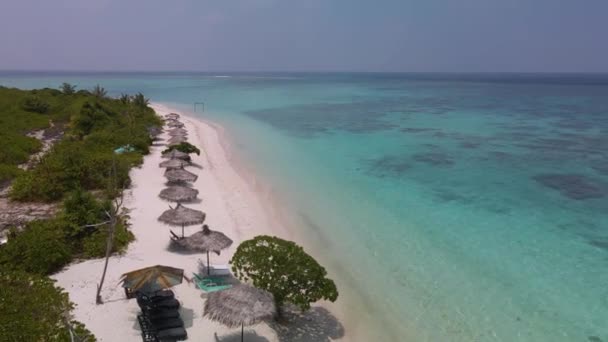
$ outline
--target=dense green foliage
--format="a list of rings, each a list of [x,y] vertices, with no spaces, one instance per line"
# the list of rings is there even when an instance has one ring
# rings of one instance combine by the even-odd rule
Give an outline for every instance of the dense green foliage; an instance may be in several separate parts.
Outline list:
[[[105,89],[98,86],[91,92],[84,90],[76,91],[74,86],[64,83],[60,90],[48,89],[26,91],[0,87],[0,138],[4,143],[0,153],[0,186],[12,180],[11,199],[25,201],[63,201],[59,213],[52,219],[29,222],[22,231],[10,230],[8,243],[0,247],[0,341],[69,341],[69,331],[65,320],[71,307],[66,294],[54,287],[51,280],[45,276],[57,271],[76,258],[101,257],[105,255],[108,235],[107,212],[113,209],[111,200],[129,184],[129,168],[141,162],[152,142],[147,129],[162,124],[151,108],[133,102],[108,98]],[[40,150],[42,143],[26,134],[53,126],[44,133],[53,134],[65,129],[63,137],[38,161],[33,169],[26,171],[20,170],[17,166],[28,161],[30,155]],[[128,228],[126,216],[120,216],[114,232],[113,252],[123,252],[134,237]],[[95,341],[79,322],[71,322],[71,326],[80,337],[87,336],[89,341]],[[124,145],[134,146],[135,151],[118,155],[113,150]]]
[[[62,211],[53,219],[30,222],[21,233],[13,232],[7,244],[0,249],[0,267],[45,275],[55,272],[75,258],[103,257],[105,253],[108,225],[93,225],[108,221],[106,214],[112,204],[108,201],[98,201],[91,194],[78,189],[69,194],[64,201]],[[113,252],[122,252],[134,238],[133,234],[127,229],[126,222],[121,219],[116,227]]]
[[[18,234],[12,234],[8,242],[0,251],[0,265],[4,268],[11,268],[18,269],[33,273],[43,274],[49,274],[59,269],[71,260],[71,252],[66,240],[61,220],[54,220],[36,221],[29,223],[24,231]]]
[[[54,286],[53,281],[49,278],[18,271],[11,271],[4,269],[0,269],[0,318],[0,341],[70,341],[69,323],[74,334],[84,341],[92,342],[96,340],[81,323],[71,320],[69,313],[73,306],[70,302],[67,294],[61,289]]]
[[[15,177],[11,199],[23,201],[55,201],[61,199],[66,193],[79,188],[87,190],[106,189],[110,178],[110,171],[116,163],[117,183],[121,186],[129,186],[128,171],[131,166],[141,163],[143,154],[148,153],[151,142],[147,128],[161,123],[151,108],[138,106],[118,100],[95,96],[85,91],[81,91],[67,95],[57,90],[25,91],[13,89],[0,88],[0,122],[12,126],[12,131],[19,134],[7,132],[4,141],[15,142],[10,144],[8,150],[0,152],[0,181]],[[34,169],[20,174],[13,167],[28,160],[29,155],[40,148],[40,144],[36,139],[24,137],[25,132],[48,127],[49,121],[62,122],[67,126],[64,138],[53,147],[40,161]],[[50,103],[50,111],[41,118],[42,114],[19,111],[7,98],[2,101],[2,93],[15,95],[14,103],[33,94]],[[113,153],[114,149],[127,144],[136,147],[136,152],[117,155]],[[0,131],[0,138],[3,138],[4,126]],[[105,89],[101,88],[97,92],[104,93]],[[54,114],[61,110],[64,114]]]
[[[173,149],[178,150],[178,151],[190,154],[191,153],[195,153],[200,156],[200,149],[199,149],[195,146],[187,142],[183,142],[179,144],[172,146],[168,148],[162,152],[163,154],[169,152]]]
[[[287,302],[294,304],[303,310],[309,309],[311,303],[323,299],[333,301],[337,299],[338,293],[335,283],[330,279],[326,278],[327,271],[320,265],[298,245],[293,242],[270,236],[258,236],[253,239],[245,241],[239,245],[235,254],[230,262],[234,273],[242,281],[252,281],[254,286],[268,291],[273,294],[278,308]]]

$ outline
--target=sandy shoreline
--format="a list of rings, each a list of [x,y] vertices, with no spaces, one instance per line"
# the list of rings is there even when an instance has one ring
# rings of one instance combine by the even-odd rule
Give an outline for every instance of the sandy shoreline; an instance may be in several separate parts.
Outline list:
[[[70,265],[52,277],[68,292],[75,305],[74,317],[85,324],[100,341],[136,341],[141,339],[136,317],[139,310],[134,300],[126,300],[122,288],[117,285],[121,274],[139,268],[159,264],[183,268],[188,275],[199,270],[199,261],[203,255],[193,254],[188,255],[173,253],[166,250],[169,240],[169,227],[157,221],[157,217],[172,204],[159,198],[158,193],[165,187],[164,170],[157,165],[162,161],[160,154],[166,146],[153,146],[149,155],[144,157],[144,165],[131,171],[132,187],[125,192],[125,207],[130,210],[131,230],[137,238],[124,255],[111,257],[102,294],[105,304],[96,306],[94,298],[103,265],[103,259],[90,260]],[[200,177],[193,185],[198,191],[201,202],[186,205],[207,213],[206,223],[213,229],[222,231],[234,240],[234,244],[219,256],[212,255],[211,264],[227,264],[239,243],[260,234],[266,234],[289,238],[293,236],[282,225],[271,205],[264,203],[264,194],[259,194],[243,177],[242,170],[238,171],[233,166],[222,136],[222,127],[183,115],[182,119],[189,134],[188,140],[202,150],[201,156],[193,155],[193,162],[203,168],[188,167]],[[203,292],[185,282],[173,289],[182,304],[182,316],[191,341],[229,341],[239,333],[202,317]],[[287,332],[283,329],[274,329],[265,324],[248,328],[250,340],[261,341],[317,341],[321,337],[328,341],[343,334],[330,331],[313,334],[307,331],[307,326],[297,336],[295,331]],[[313,311],[310,317],[303,318],[299,323],[311,324],[310,332],[324,326],[334,329],[342,325],[338,322],[328,325],[326,321],[332,315],[324,305]],[[153,107],[160,116],[173,110],[156,103]],[[187,235],[196,232],[201,226],[192,226],[185,229]],[[347,335],[339,340],[348,340]]]

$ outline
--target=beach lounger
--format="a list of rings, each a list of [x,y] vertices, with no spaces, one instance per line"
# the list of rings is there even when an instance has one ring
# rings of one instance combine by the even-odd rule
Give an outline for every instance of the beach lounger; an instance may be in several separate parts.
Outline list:
[[[174,328],[158,331],[156,333],[156,337],[158,341],[165,342],[169,342],[186,340],[187,338],[187,334],[186,330],[182,327],[177,327],[179,328]]]
[[[156,336],[156,332],[153,328],[150,322],[142,315],[137,315],[137,319],[139,323],[142,334],[142,341],[145,342],[158,342],[158,338]]]
[[[203,277],[193,272],[193,280],[198,288],[207,292],[212,292],[224,290],[232,287],[232,285],[226,282],[224,277]]]
[[[152,325],[153,328],[158,331],[172,328],[183,327],[184,323],[182,319],[178,317],[179,318],[173,318],[161,320],[151,321],[150,319],[149,321]]]
[[[160,319],[164,319],[175,318],[180,317],[179,311],[176,309],[153,309],[151,310],[143,310],[142,313],[152,322],[153,322]]]
[[[142,310],[146,309],[179,309],[180,305],[179,301],[174,298],[170,298],[153,300],[150,299],[146,296],[137,296],[137,302]]]
[[[187,333],[183,326],[164,329],[160,330],[154,327],[154,325],[143,315],[138,315],[137,317],[142,333],[142,338],[143,342],[158,342],[181,341],[187,339]]]

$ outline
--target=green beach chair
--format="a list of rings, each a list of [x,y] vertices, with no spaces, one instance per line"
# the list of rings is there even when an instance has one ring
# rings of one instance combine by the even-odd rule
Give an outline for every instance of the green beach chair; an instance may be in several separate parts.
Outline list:
[[[202,277],[198,273],[193,273],[193,280],[198,288],[207,292],[212,292],[224,290],[232,287],[232,285],[226,282],[225,278],[219,277],[208,277],[210,276]]]

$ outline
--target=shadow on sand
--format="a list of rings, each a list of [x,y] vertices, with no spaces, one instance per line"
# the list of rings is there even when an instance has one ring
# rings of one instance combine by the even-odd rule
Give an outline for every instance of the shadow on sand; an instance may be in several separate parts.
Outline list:
[[[214,342],[241,342],[241,336],[240,329],[236,332],[224,335],[218,336],[217,333],[214,333]],[[249,342],[268,342],[270,341],[266,338],[257,334],[254,330],[245,330],[243,340]]]
[[[296,308],[288,307],[283,310],[284,318],[282,322],[273,322],[269,325],[276,331],[280,341],[288,342],[327,342],[344,337],[345,330],[343,326],[332,313],[322,307],[313,307],[309,310],[305,312],[299,312]]]

